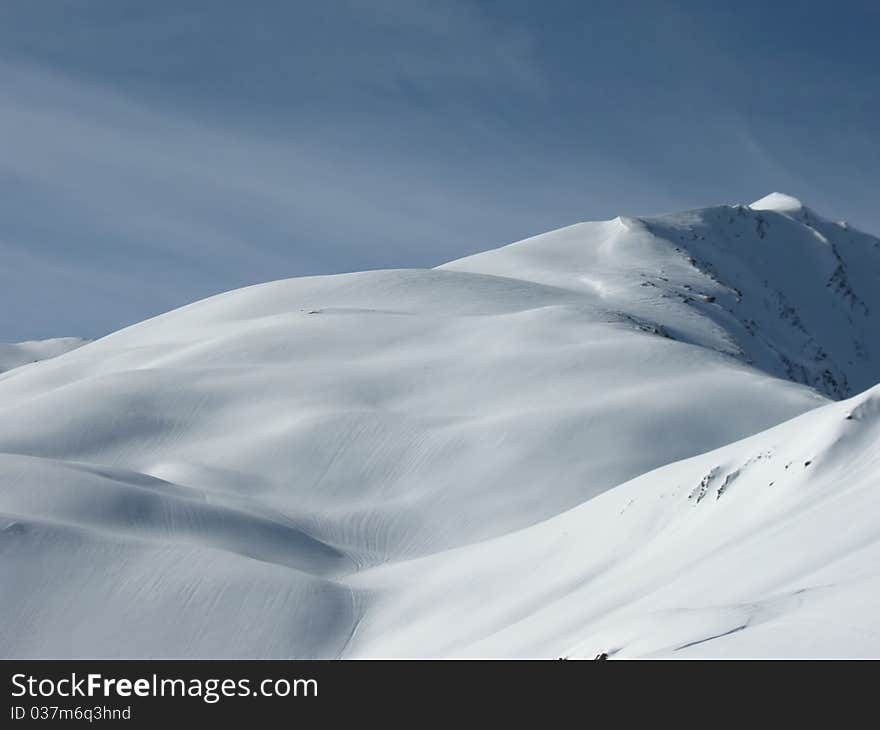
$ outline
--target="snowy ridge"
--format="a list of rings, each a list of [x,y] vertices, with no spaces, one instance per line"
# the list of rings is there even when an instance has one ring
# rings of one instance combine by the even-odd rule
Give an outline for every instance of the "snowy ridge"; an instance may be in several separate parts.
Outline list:
[[[880,279],[880,241],[842,224],[826,221],[792,197],[774,193],[750,205],[724,206],[644,219],[620,218],[608,222],[581,224],[447,264],[441,268],[501,274],[582,290],[599,299],[605,308],[634,316],[667,335],[730,354],[773,375],[804,383],[834,398],[848,397],[875,384],[880,370],[880,349],[872,315],[880,305],[876,282]]]
[[[835,403],[880,381],[876,332],[879,243],[780,196],[748,206],[723,206],[675,215],[580,224],[428,270],[390,270],[279,281],[222,294],[151,319],[61,355],[0,375],[0,581],[14,588],[1,594],[0,656],[221,656],[576,655],[608,650],[622,655],[736,652],[849,654],[871,604],[872,546],[877,390]],[[814,614],[852,601],[852,621],[821,645],[805,643],[802,629],[772,630],[771,614],[784,624],[806,599],[789,596],[859,572],[825,603],[809,598]],[[850,501],[832,499],[845,475],[860,511],[852,533],[800,547],[805,535],[849,516]],[[751,581],[733,578],[745,563],[753,567]],[[880,650],[864,636],[859,653]]]
[[[880,608],[880,545],[877,514],[880,507],[880,386],[851,400],[821,407],[787,423],[721,449],[649,472],[546,522],[493,541],[362,574],[357,582],[387,595],[387,603],[360,627],[355,653],[372,654],[379,648],[393,655],[550,656],[592,657],[603,651],[613,656],[876,657],[880,651],[876,617]],[[460,589],[464,575],[472,586],[485,586],[478,597]],[[456,616],[455,636],[442,630],[449,616]]]

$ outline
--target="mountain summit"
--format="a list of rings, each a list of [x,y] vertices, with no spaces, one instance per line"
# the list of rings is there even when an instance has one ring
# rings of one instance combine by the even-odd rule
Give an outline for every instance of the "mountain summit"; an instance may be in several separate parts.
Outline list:
[[[648,218],[618,218],[608,222],[579,224],[445,265],[442,269],[508,276],[576,290],[599,309],[629,317],[674,339],[725,353],[775,376],[806,384],[833,398],[845,398],[875,384],[880,378],[880,343],[872,313],[880,309],[880,240],[817,216],[792,197],[775,192],[751,205],[722,206]]]
[[[877,548],[876,388],[880,376],[877,325],[880,241],[774,194],[756,203],[578,224],[437,267],[289,279],[224,293],[137,324],[54,358],[0,373],[0,567],[3,656],[167,656],[284,657],[490,655],[523,656],[736,653],[781,655],[880,653],[876,620]],[[826,643],[811,642],[812,626],[833,616],[836,628]]]
[[[787,194],[778,192],[773,192],[749,205],[752,210],[769,210],[781,213],[796,213],[801,212],[806,209],[802,202],[796,198]]]

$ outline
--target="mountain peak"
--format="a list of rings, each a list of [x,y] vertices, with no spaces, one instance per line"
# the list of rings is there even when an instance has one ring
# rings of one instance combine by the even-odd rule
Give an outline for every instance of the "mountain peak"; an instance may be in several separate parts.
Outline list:
[[[880,308],[874,293],[879,263],[880,242],[867,236],[856,236],[819,216],[790,196],[775,192],[749,206],[720,206],[638,219],[619,217],[612,221],[580,224],[445,264],[440,269],[506,277],[579,293],[592,308],[639,323],[646,331],[729,355],[769,374],[805,384],[832,398],[845,398],[876,383],[880,357],[871,334],[876,326],[871,313]]]
[[[782,213],[795,213],[802,212],[806,206],[799,200],[793,196],[779,192],[773,192],[750,204],[749,207],[755,210],[770,210]]]

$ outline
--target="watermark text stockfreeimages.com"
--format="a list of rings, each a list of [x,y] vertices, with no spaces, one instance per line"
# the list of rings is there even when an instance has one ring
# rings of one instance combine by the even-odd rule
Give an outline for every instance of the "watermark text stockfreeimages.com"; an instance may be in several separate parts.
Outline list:
[[[200,698],[207,703],[215,703],[225,697],[316,697],[318,693],[318,683],[316,679],[294,678],[270,678],[254,681],[250,679],[191,678],[187,679],[163,677],[153,674],[148,677],[131,678],[123,677],[109,677],[96,673],[81,674],[73,672],[68,676],[57,678],[38,677],[22,673],[12,675],[12,698],[97,698],[120,699],[135,697],[183,697]]]

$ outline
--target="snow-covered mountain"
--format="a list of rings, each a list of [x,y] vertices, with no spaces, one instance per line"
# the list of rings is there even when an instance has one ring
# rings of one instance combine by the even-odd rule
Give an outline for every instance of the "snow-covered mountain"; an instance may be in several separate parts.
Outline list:
[[[669,654],[880,654],[876,616],[878,570],[872,535],[880,534],[876,498],[877,390],[880,366],[876,311],[880,311],[880,240],[820,217],[789,197],[775,194],[749,206],[723,206],[675,215],[580,224],[428,270],[394,270],[286,280],[229,292],[154,318],[57,357],[0,375],[0,565],[3,656],[358,656]]]

